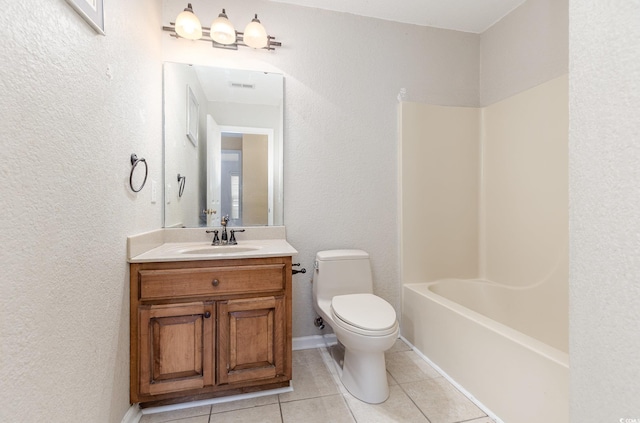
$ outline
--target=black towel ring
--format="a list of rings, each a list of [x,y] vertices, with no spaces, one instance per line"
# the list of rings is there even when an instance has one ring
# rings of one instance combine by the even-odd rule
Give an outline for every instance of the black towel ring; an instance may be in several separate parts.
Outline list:
[[[186,176],[182,176],[179,174],[177,174],[177,180],[179,184],[179,197],[181,197],[183,196],[186,180]]]
[[[146,160],[143,158],[138,159],[137,154],[132,154],[130,159],[132,167],[131,169],[129,181],[132,192],[140,192],[146,183],[148,174],[148,166]],[[134,188],[133,183],[133,174],[137,165],[141,162],[143,162],[145,166],[145,174],[144,179],[142,183],[138,189]]]

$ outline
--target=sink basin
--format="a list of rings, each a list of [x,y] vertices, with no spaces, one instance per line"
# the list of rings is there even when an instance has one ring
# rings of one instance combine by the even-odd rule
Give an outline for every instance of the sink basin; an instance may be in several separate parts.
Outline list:
[[[216,246],[212,246],[202,247],[183,249],[179,252],[182,254],[200,254],[204,255],[211,254],[233,254],[245,252],[255,251],[259,249],[258,247],[254,247],[231,245],[220,245]]]

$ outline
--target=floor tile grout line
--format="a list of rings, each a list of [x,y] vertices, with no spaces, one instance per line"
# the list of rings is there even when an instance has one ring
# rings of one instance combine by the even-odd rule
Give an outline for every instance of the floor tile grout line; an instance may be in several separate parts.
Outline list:
[[[463,392],[445,378],[447,382],[454,390],[460,394],[470,402],[483,413],[484,413],[484,416],[478,418],[480,418],[489,417],[486,412],[482,409],[476,404]],[[467,419],[469,420],[464,420],[456,423],[463,423],[471,421],[473,421],[473,419]]]
[[[310,400],[319,398],[323,398],[335,396],[338,396],[345,395],[341,392],[336,392],[334,393],[324,394],[320,395],[302,398],[295,399],[290,401],[283,401],[284,404],[294,403],[297,402]]]
[[[280,402],[280,397],[279,399],[280,394],[275,394],[273,395],[277,397],[277,401],[272,403],[259,405],[250,405],[237,408],[225,411],[218,412],[214,413],[212,408],[216,405],[224,404],[228,404],[229,402],[214,404],[211,406],[210,415],[227,413],[237,411],[250,409],[269,405],[275,404]],[[238,401],[245,401],[253,399],[260,398],[268,397],[268,395],[266,396],[258,397],[241,400]],[[231,401],[231,403],[233,402],[235,401]]]
[[[349,406],[349,402],[347,399],[345,394],[342,394],[340,395],[347,408],[355,423],[358,423],[358,420],[350,405]]]
[[[488,416],[486,415],[484,416],[478,417],[465,420],[461,420],[461,421],[455,423],[467,423],[471,422],[471,423],[475,420],[483,419],[487,418],[494,422],[494,420]]]
[[[278,406],[280,411],[281,423],[284,423],[284,417],[282,409],[282,403],[280,399],[280,397],[278,394]]]
[[[332,374],[335,383],[339,385],[340,391],[343,391],[340,387],[342,383],[339,377],[338,370],[337,368],[338,364],[334,359],[330,347],[326,347],[325,351],[328,355],[331,362],[327,364],[326,360],[323,360],[325,367],[334,367],[326,369]],[[343,392],[342,395],[344,401],[355,422],[358,423],[358,420],[352,408],[347,400],[347,395],[351,395],[353,394]],[[410,401],[411,401],[419,412],[424,416],[428,423],[431,423],[431,421],[417,405],[413,400],[404,390],[398,382],[397,384]],[[404,351],[398,351],[390,354],[400,353]],[[386,373],[391,377],[394,377],[388,372]],[[386,355],[385,358],[386,361]]]
[[[406,396],[414,405],[420,413],[424,416],[428,423],[431,423],[431,421],[427,415],[425,413],[418,405],[404,388],[402,384],[398,383],[399,388],[401,389]]]
[[[331,346],[326,345],[324,349],[325,355],[321,353],[323,359],[323,363],[331,375],[333,380],[336,385],[340,395],[354,421],[354,422],[358,423],[358,420],[354,412],[347,399],[347,394],[343,391],[347,391],[339,377],[339,373],[338,368],[339,364],[335,360],[331,350]],[[330,361],[327,364],[327,358]]]

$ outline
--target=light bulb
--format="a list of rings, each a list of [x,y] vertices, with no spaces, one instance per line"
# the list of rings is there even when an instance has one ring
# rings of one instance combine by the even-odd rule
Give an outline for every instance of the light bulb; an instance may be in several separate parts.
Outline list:
[[[267,46],[268,42],[268,37],[265,29],[258,19],[256,14],[254,19],[247,25],[244,31],[243,38],[244,43],[250,47],[257,49],[263,48]]]
[[[191,3],[189,3],[186,9],[177,16],[175,23],[175,32],[181,37],[193,40],[201,39],[202,35],[202,28],[199,20],[193,12]]]
[[[224,8],[217,18],[212,21],[210,33],[211,37],[215,42],[226,45],[234,44],[236,41],[236,34],[235,29],[231,23],[228,19]]]

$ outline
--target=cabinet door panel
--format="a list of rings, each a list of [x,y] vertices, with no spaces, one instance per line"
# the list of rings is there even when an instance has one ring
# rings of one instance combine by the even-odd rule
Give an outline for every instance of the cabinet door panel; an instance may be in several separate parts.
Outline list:
[[[218,383],[222,384],[272,378],[282,375],[284,371],[284,297],[265,297],[260,298],[223,301],[218,304]]]
[[[204,303],[191,303],[185,304],[144,306],[139,309],[140,323],[140,349],[141,355],[140,378],[140,393],[154,395],[168,392],[199,388],[213,384],[213,334],[214,326],[212,321],[213,305]]]

